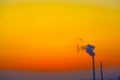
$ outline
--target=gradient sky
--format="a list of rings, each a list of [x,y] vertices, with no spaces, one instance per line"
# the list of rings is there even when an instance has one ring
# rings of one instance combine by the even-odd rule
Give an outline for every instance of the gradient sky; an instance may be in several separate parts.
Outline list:
[[[5,1],[1,1],[0,10],[1,11],[0,16],[0,56],[0,69],[10,69],[41,70],[45,71],[64,70],[88,69],[92,68],[91,67],[91,57],[83,51],[82,51],[78,54],[76,51],[76,44],[79,44],[78,39],[81,38],[85,41],[81,44],[88,44],[88,43],[92,44],[96,46],[95,51],[96,55],[95,60],[96,58],[96,67],[99,67],[99,63],[102,59],[104,67],[109,67],[120,66],[120,58],[119,60],[120,52],[120,42],[119,44],[120,38],[120,19],[120,11],[119,4],[118,0],[98,0],[93,2],[92,0],[88,0],[82,1],[84,0],[77,1],[79,0],[73,1],[58,1],[60,0],[43,1],[35,0],[37,1],[9,0],[3,0]]]

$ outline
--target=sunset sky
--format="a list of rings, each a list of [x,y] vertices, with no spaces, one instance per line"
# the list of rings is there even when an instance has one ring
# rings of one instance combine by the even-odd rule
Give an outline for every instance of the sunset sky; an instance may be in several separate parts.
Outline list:
[[[78,44],[82,45],[90,44],[88,43],[95,45],[96,47],[94,51],[96,55],[95,58],[96,67],[99,68],[99,62],[103,60],[103,67],[120,67],[120,31],[120,1],[118,0],[97,0],[93,2],[93,0],[65,0],[67,1],[61,0],[43,0],[45,1],[39,0],[2,0],[0,3],[0,69],[24,70],[57,71],[74,70],[91,69],[91,57],[84,51],[80,51],[80,53],[77,53],[76,46]],[[80,43],[79,39],[80,37],[83,41],[84,42]]]

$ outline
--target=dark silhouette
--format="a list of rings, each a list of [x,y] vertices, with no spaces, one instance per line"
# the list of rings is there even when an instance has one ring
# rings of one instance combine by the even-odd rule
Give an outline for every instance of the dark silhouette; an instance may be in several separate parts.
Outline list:
[[[103,80],[103,73],[102,64],[102,60],[100,63],[100,68],[101,76],[101,80]]]
[[[95,47],[95,46],[89,44],[85,46],[87,47],[85,49],[88,54],[92,56],[95,56],[95,53],[93,51]]]
[[[92,58],[92,62],[93,72],[93,80],[96,80],[95,69],[94,59],[95,53],[93,51],[95,47],[95,46],[88,44],[85,46],[81,46],[77,45],[76,48],[77,46],[77,50],[79,53],[81,48],[81,50],[85,50]],[[82,40],[81,38],[80,40]]]
[[[93,72],[93,80],[96,80],[95,69],[94,59],[95,53],[93,51],[95,47],[95,46],[89,44],[85,46],[85,49],[87,53],[91,56],[92,56],[92,60]]]

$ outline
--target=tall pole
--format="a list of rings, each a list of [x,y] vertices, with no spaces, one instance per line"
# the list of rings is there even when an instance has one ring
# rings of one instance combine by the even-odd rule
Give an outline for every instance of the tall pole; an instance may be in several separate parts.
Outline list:
[[[95,69],[94,58],[94,56],[92,56],[92,61],[93,73],[93,80],[96,80]]]
[[[102,64],[102,60],[100,63],[100,68],[101,76],[101,80],[103,80],[103,73]]]
[[[86,50],[86,51],[92,58],[92,64],[93,76],[93,80],[96,80],[95,70],[95,66],[94,59],[95,53],[93,51],[95,47],[95,46],[89,44],[85,46],[82,47]],[[77,48],[79,47],[78,45]]]

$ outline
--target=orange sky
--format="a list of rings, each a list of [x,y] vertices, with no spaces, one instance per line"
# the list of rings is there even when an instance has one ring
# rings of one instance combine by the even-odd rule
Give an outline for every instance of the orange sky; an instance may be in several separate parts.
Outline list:
[[[29,70],[39,70],[43,71],[66,70],[87,69],[91,69],[91,57],[83,51],[82,51],[78,54],[76,51],[76,44],[78,44],[78,39],[81,38],[85,41],[83,43],[84,45],[90,43],[96,46],[95,50],[96,56],[95,58],[96,62],[96,67],[99,67],[99,63],[101,59],[102,60],[105,68],[106,67],[120,66],[120,58],[119,60],[120,52],[120,44],[119,46],[120,37],[119,33],[120,29],[120,10],[118,9],[105,8],[103,7],[93,5],[89,5],[58,3],[18,3],[20,4],[5,5],[1,5],[0,8],[1,11],[0,16],[0,50],[0,69],[17,69],[22,70],[20,69]]]

